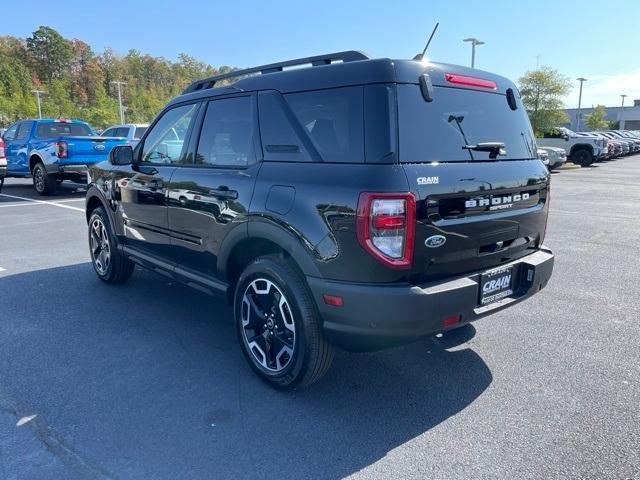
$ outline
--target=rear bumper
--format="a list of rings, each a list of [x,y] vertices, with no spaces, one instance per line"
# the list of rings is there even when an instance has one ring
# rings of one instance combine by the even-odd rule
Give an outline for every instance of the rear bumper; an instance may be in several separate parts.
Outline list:
[[[406,284],[363,284],[329,281],[313,277],[307,279],[322,318],[326,337],[333,343],[348,350],[369,351],[410,342],[448,329],[455,328],[506,308],[535,294],[546,285],[552,273],[554,257],[551,251],[544,247],[536,252],[506,265],[513,265],[516,278],[513,295],[486,306],[479,306],[479,285],[481,272],[448,280],[417,286]],[[343,307],[326,305],[323,300],[324,293],[343,297]],[[460,321],[449,327],[443,326],[443,319],[458,315],[462,317]]]
[[[47,170],[49,174],[54,174],[60,177],[60,178],[72,180],[79,182],[85,182],[86,180],[90,164],[82,163],[84,164],[52,164]]]

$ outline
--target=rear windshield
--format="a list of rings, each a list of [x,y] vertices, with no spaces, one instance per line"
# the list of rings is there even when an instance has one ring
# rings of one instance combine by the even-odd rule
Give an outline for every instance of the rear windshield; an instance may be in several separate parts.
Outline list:
[[[40,123],[37,127],[36,136],[43,138],[54,138],[62,136],[91,136],[92,132],[88,126],[84,124],[56,123]]]
[[[416,163],[438,161],[456,161],[489,160],[492,152],[464,149],[464,145],[474,145],[486,142],[502,142],[506,147],[496,160],[523,159],[536,158],[536,149],[533,135],[527,115],[519,100],[517,110],[511,110],[505,95],[464,89],[445,87],[434,87],[433,102],[425,102],[418,85],[397,85],[397,92],[399,136],[399,158],[402,163]]]
[[[137,139],[141,139],[148,127],[136,127],[135,129],[134,138]]]

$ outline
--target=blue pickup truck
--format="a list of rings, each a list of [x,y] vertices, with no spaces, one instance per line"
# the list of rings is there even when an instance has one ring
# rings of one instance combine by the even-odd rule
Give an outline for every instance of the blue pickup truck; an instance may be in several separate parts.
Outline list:
[[[18,121],[10,126],[3,135],[7,164],[7,177],[25,177],[32,176],[35,190],[41,195],[51,195],[55,193],[56,186],[66,179],[78,182],[86,182],[88,166],[108,159],[109,152],[114,146],[125,143],[126,139],[121,138],[96,136],[92,128],[87,123],[77,120],[53,119],[34,119]]]

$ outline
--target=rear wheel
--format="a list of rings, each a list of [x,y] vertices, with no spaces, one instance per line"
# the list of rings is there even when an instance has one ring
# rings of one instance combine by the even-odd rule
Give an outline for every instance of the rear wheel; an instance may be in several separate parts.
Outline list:
[[[106,212],[102,207],[98,207],[92,213],[89,222],[89,243],[92,262],[95,271],[99,278],[107,283],[117,284],[126,282],[134,271],[135,265],[118,251],[115,238],[110,228],[110,224]]]
[[[48,174],[42,162],[38,162],[35,166],[32,173],[34,187],[37,193],[44,196],[53,195],[56,189],[56,176]]]
[[[314,301],[303,277],[291,262],[275,255],[258,258],[243,271],[236,288],[234,307],[238,338],[245,356],[254,371],[268,384],[277,388],[304,387],[318,381],[330,367],[334,354],[333,346],[324,338],[321,322]]]
[[[574,151],[572,155],[572,162],[581,166],[588,166],[592,164],[594,160],[592,153],[588,149],[581,148]]]

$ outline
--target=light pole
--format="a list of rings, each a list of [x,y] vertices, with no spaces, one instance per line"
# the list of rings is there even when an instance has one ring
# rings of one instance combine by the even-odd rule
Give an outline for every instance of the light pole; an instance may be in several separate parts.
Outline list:
[[[120,123],[123,124],[125,123],[124,112],[124,110],[122,102],[122,92],[121,90],[122,86],[127,84],[126,82],[122,81],[112,81],[109,83],[116,85],[117,87],[119,105]]]
[[[474,68],[475,66],[475,50],[476,46],[484,45],[486,43],[475,38],[468,38],[463,40],[463,42],[470,42],[472,47],[471,67]]]
[[[624,108],[625,98],[628,96],[625,94],[621,94],[622,101],[621,105],[621,109],[618,129],[623,131],[624,127],[624,116],[623,118],[624,112]]]
[[[45,94],[47,92],[37,89],[32,90],[32,92],[36,94],[37,106],[38,111],[38,115],[40,119],[42,118],[41,105],[41,101],[40,96],[41,94]]]
[[[587,81],[587,79],[582,77],[580,77],[576,79],[580,82],[579,97],[578,107],[577,118],[577,125],[576,130],[580,132],[581,112],[581,101],[583,86],[583,82]]]

